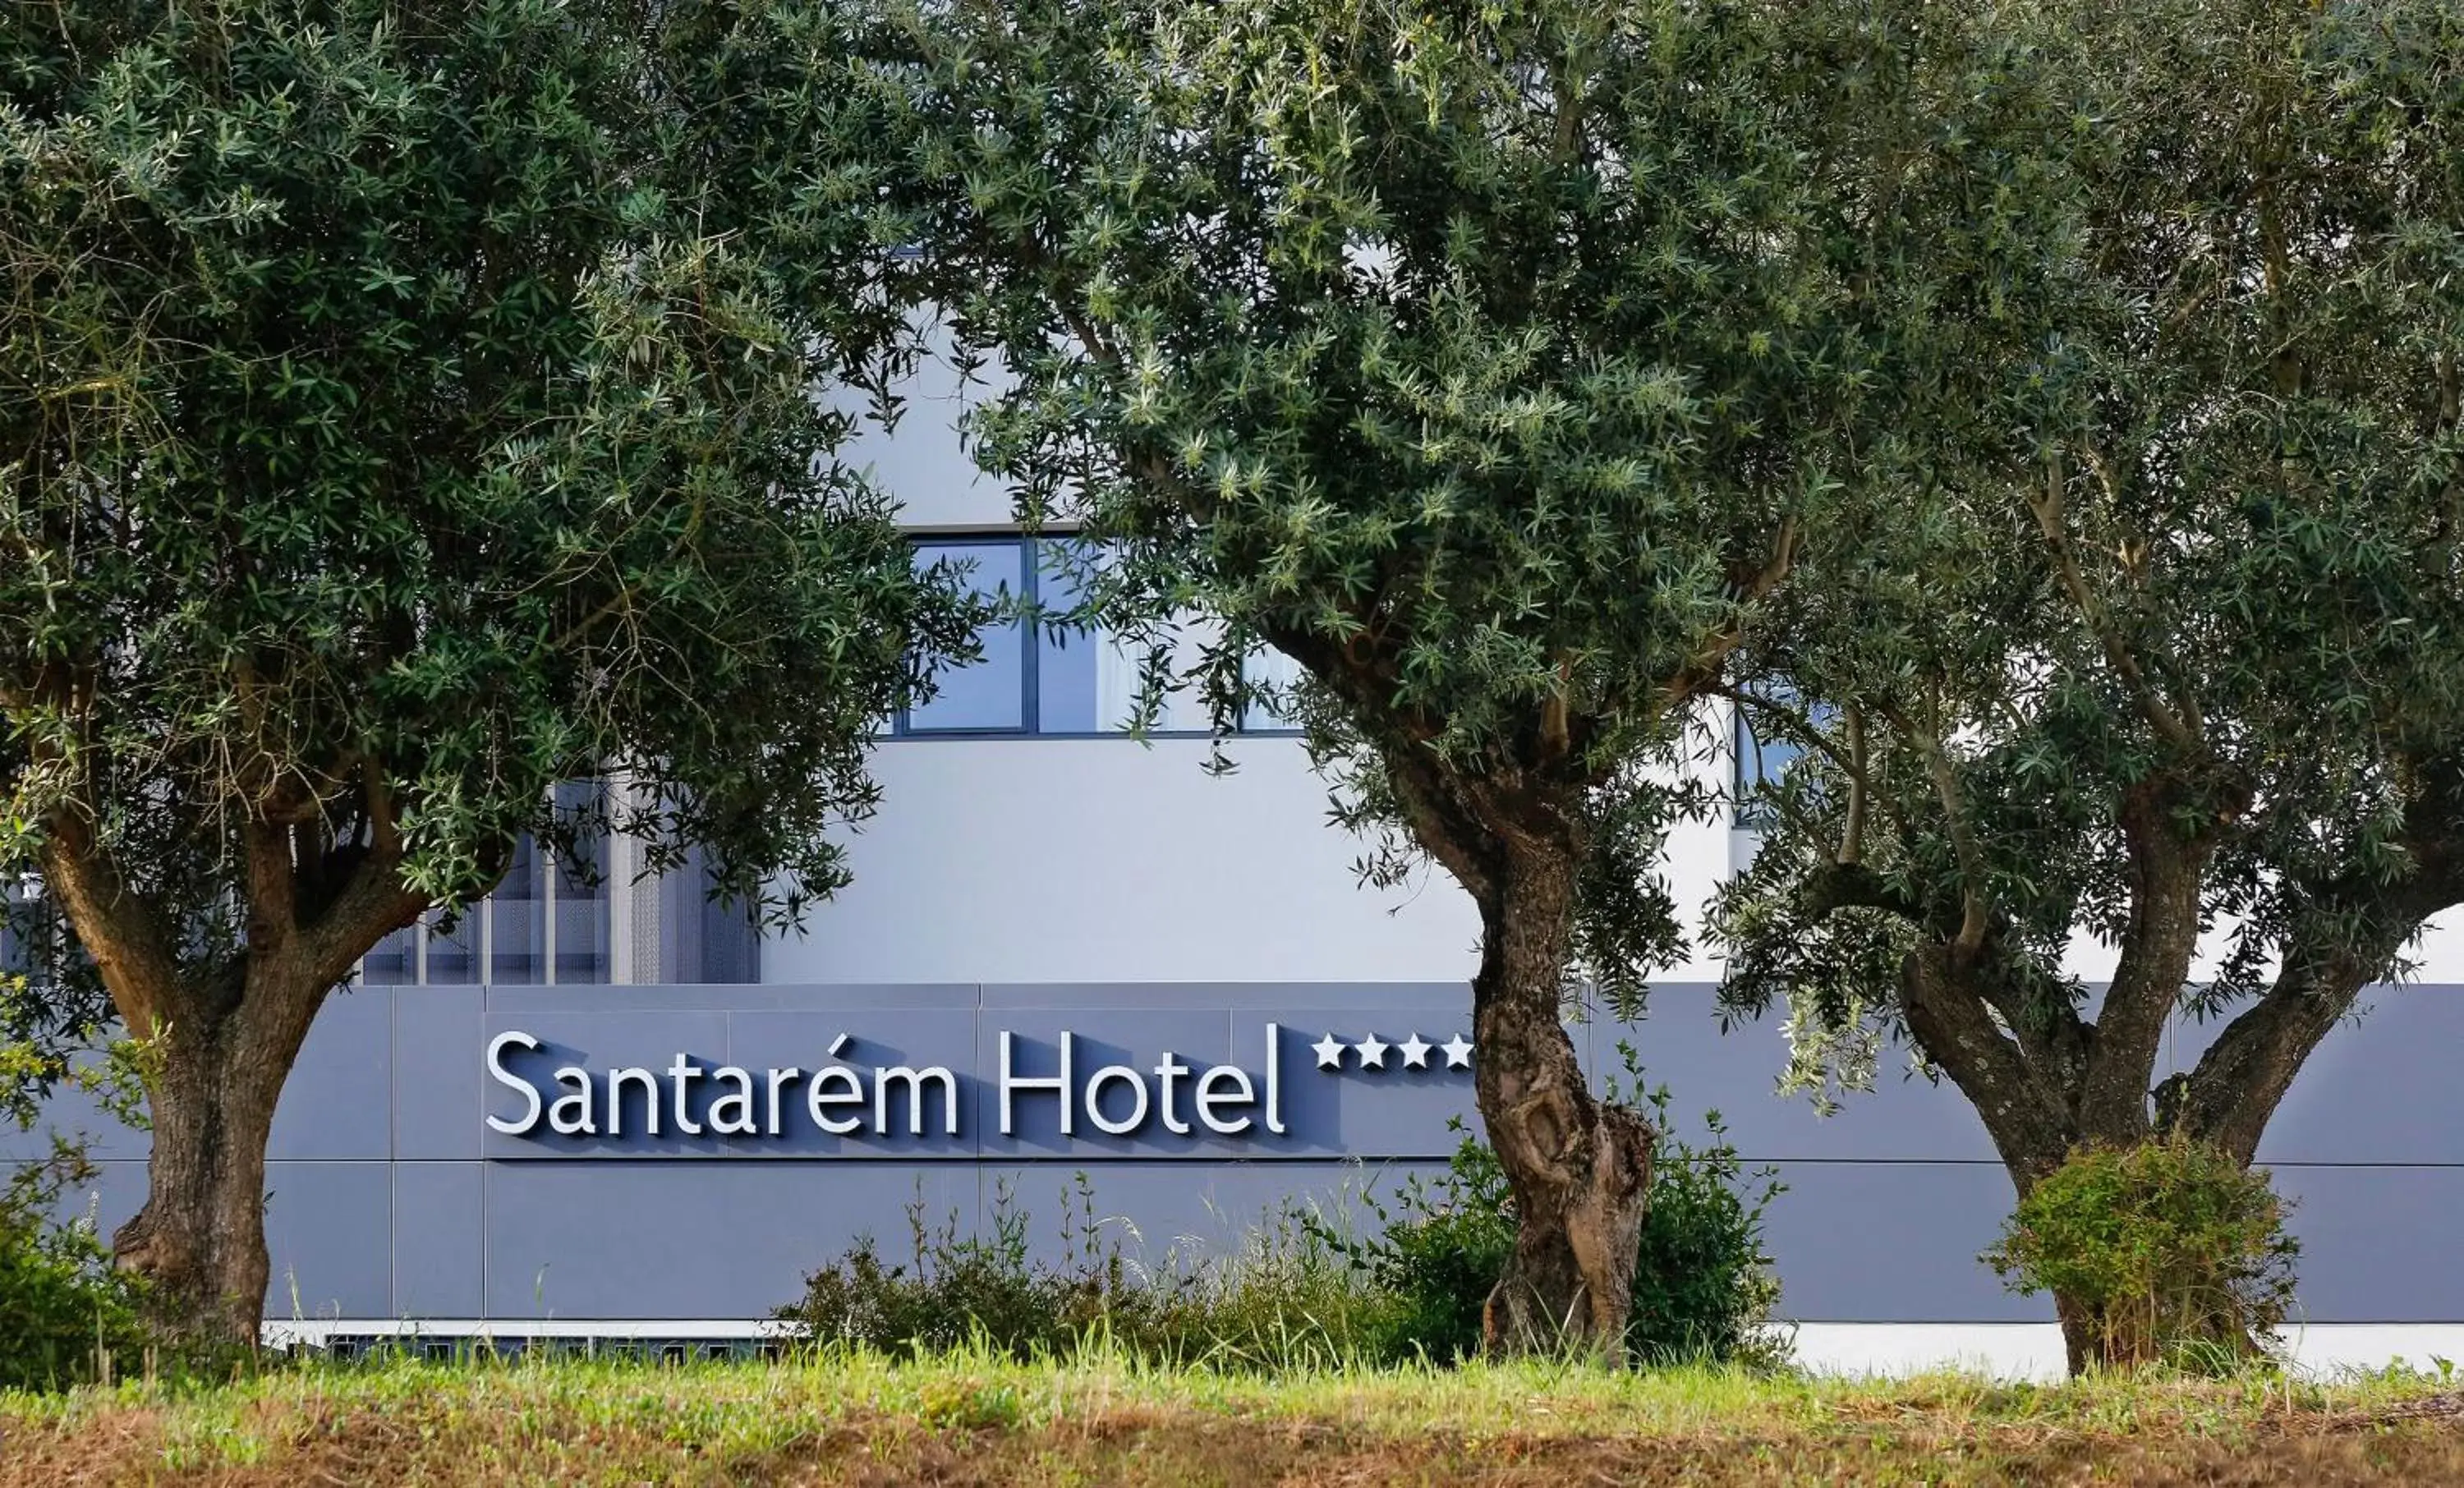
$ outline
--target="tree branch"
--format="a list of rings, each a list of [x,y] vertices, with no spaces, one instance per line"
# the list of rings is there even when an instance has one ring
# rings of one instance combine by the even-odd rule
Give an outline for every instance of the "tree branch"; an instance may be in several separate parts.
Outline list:
[[[2048,457],[2044,496],[2028,500],[2055,561],[2057,574],[2103,652],[2150,726],[2175,746],[2192,755],[2204,755],[2205,743],[2158,695],[2079,567],[2065,521],[2065,463],[2058,450]]]
[[[2226,1027],[2190,1072],[2172,1077],[2157,1091],[2158,1122],[2220,1147],[2245,1164],[2253,1159],[2263,1131],[2310,1053],[2357,1002],[2360,992],[2432,915],[2464,902],[2464,881],[2453,848],[2464,827],[2446,789],[2434,789],[2408,803],[2405,836],[2417,866],[2414,875],[2391,885],[2360,876],[2321,890],[2287,935],[2282,964],[2268,990]],[[2358,940],[2352,933],[2352,909],[2363,908],[2367,930]]]
[[[1860,861],[1867,801],[1866,756],[1861,710],[1852,704],[1844,711],[1849,766],[1846,772],[1849,792],[1840,845],[1835,857],[1840,866],[1854,866]]]
[[[1948,1074],[1975,1107],[2022,1191],[2064,1161],[2069,1146],[2067,1105],[1987,1013],[1987,1002],[1967,986],[1965,976],[1947,948],[1928,946],[1910,952],[1902,964],[1902,1012],[1922,1052]]]
[[[2203,874],[2212,849],[2213,834],[2186,842],[2172,826],[2168,792],[2162,777],[2126,792],[2119,817],[2129,862],[2130,918],[2123,933],[2119,962],[2097,1019],[2098,1038],[2080,1097],[2081,1121],[2092,1133],[2116,1139],[2134,1138],[2145,1128],[2151,1083],[2165,1027],[2188,981],[2201,926]]]
[[[1894,709],[1884,709],[1884,714],[1917,748],[1925,761],[1937,799],[1942,807],[1963,881],[1961,924],[1951,948],[1962,960],[1972,959],[1983,945],[1990,925],[1991,908],[1985,892],[1986,877],[1985,861],[1948,756],[1934,728],[1917,729]]]
[[[2173,1076],[2155,1091],[2158,1127],[2217,1146],[2242,1163],[2252,1162],[2265,1127],[2303,1063],[2326,1034],[2352,1009],[2366,977],[2360,957],[2307,944],[2288,948],[2286,960],[2265,995],[2231,1021],[2189,1072]]]
[[[106,853],[99,847],[87,823],[69,812],[61,812],[49,823],[40,855],[45,885],[60,901],[80,947],[91,956],[121,1019],[134,1038],[154,1038],[167,1024],[194,1015],[172,948],[173,941],[150,905],[128,887]]]
[[[1742,618],[1726,627],[1704,653],[1688,662],[1661,689],[1663,710],[1680,708],[1699,697],[1714,693],[1727,657],[1742,644],[1746,633]],[[1798,527],[1794,516],[1784,517],[1769,558],[1749,574],[1730,577],[1731,586],[1737,590],[1740,604],[1750,604],[1768,596],[1791,572],[1797,550]]]
[[[279,955],[297,925],[297,864],[295,859],[290,826],[259,821],[247,823],[243,828],[244,886],[248,901],[247,934],[251,957]]]

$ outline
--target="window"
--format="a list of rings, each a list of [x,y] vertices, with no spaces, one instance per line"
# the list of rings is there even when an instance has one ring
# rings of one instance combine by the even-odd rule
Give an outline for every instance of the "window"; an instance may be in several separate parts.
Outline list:
[[[1762,739],[1753,730],[1749,709],[1740,705],[1733,710],[1734,787],[1737,827],[1751,830],[1769,823],[1770,808],[1762,799],[1769,788],[1775,785],[1805,753],[1803,746],[1793,740],[1781,738]],[[1808,710],[1810,722],[1817,729],[1827,729],[1837,715],[1835,708],[1817,703]],[[1780,704],[1793,701],[1793,693],[1775,689],[1767,694]]]
[[[441,914],[432,911],[418,923],[389,935],[362,961],[362,981],[367,985],[472,985],[603,984],[612,979],[610,864],[605,839],[594,833],[582,837],[572,860],[559,861],[526,834],[517,842],[509,868],[495,892],[458,914],[449,930]],[[581,780],[557,787],[558,805],[569,813],[587,811],[605,783]]]
[[[1022,620],[1012,619],[986,626],[978,636],[982,658],[970,666],[940,671],[934,699],[907,714],[903,732],[920,733],[1033,731],[1034,719],[1029,705],[1035,677]],[[1033,601],[1035,593],[1024,573],[1025,544],[1012,541],[929,542],[915,547],[917,568],[947,567],[969,592],[991,599]]]
[[[496,985],[595,984],[610,980],[606,941],[607,885],[580,888],[525,837],[504,882],[487,898],[463,909],[449,931],[440,912],[432,911],[416,924],[388,935],[363,959],[361,980],[364,985],[470,985],[483,981]],[[565,932],[550,942],[549,924]]]
[[[1736,756],[1735,788],[1741,801],[1758,794],[1766,785],[1775,783],[1803,753],[1802,747],[1785,739],[1764,740],[1758,737],[1744,708],[1736,711],[1735,728]]]
[[[893,733],[899,736],[1038,734],[1042,735],[1124,734],[1137,705],[1147,646],[1091,631],[1029,624],[1021,617],[987,625],[980,634],[981,661],[937,674],[935,697],[894,721]],[[1064,611],[1079,602],[1089,559],[1086,548],[1070,538],[1008,536],[920,539],[914,551],[919,569],[945,563],[974,594],[1018,601],[1045,611]],[[1212,732],[1211,711],[1195,688],[1167,692],[1151,733],[1201,733]],[[1278,653],[1263,652],[1251,663],[1253,678],[1285,685],[1296,680],[1299,670]],[[1192,620],[1174,648],[1176,661],[1193,665],[1210,637],[1210,623]],[[1289,732],[1262,701],[1243,711],[1242,732]]]

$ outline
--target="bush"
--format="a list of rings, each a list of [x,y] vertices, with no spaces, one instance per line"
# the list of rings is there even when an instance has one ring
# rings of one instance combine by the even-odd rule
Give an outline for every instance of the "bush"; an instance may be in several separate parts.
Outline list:
[[[820,1345],[851,1344],[895,1354],[919,1355],[968,1345],[1023,1359],[1064,1356],[1093,1344],[1120,1348],[1157,1363],[1261,1369],[1337,1367],[1362,1360],[1388,1331],[1378,1315],[1382,1304],[1316,1233],[1289,1220],[1251,1238],[1241,1253],[1213,1259],[1167,1256],[1153,1269],[1133,1265],[1092,1218],[1090,1191],[1083,1175],[1063,1209],[1063,1259],[1051,1264],[1032,1257],[1026,1216],[1006,1186],[997,1193],[988,1236],[959,1236],[955,1215],[935,1229],[918,1200],[908,1209],[912,1251],[905,1261],[886,1264],[869,1237],[807,1278],[803,1298],[773,1314]]]
[[[1644,1092],[1657,1136],[1649,1209],[1640,1235],[1628,1348],[1634,1362],[1647,1366],[1698,1362],[1776,1365],[1785,1353],[1769,1322],[1780,1290],[1764,1247],[1764,1214],[1783,1188],[1767,1169],[1747,1174],[1717,1112],[1706,1113],[1707,1145],[1697,1149],[1675,1136],[1669,1115],[1670,1094],[1664,1085]],[[1440,1183],[1409,1185],[1392,1210],[1379,1210],[1383,1235],[1349,1247],[1390,1302],[1391,1334],[1382,1352],[1453,1364],[1481,1347],[1485,1306],[1513,1246],[1515,1222],[1508,1185],[1491,1149],[1466,1136]],[[1639,1083],[1631,1049],[1625,1050],[1630,1077]]]
[[[1233,1255],[1212,1258],[1168,1255],[1153,1268],[1132,1264],[1095,1221],[1085,1176],[1064,1207],[1062,1260],[1046,1263],[1030,1254],[1027,1217],[1005,1187],[996,1196],[988,1235],[960,1236],[955,1215],[935,1229],[919,1201],[909,1208],[910,1256],[891,1264],[868,1238],[808,1277],[803,1298],[773,1315],[819,1344],[850,1344],[909,1356],[973,1345],[1021,1358],[1061,1356],[1098,1342],[1157,1363],[1261,1369],[1461,1361],[1480,1348],[1483,1310],[1514,1240],[1508,1187],[1491,1150],[1466,1137],[1441,1182],[1410,1184],[1392,1205],[1371,1204],[1383,1233],[1359,1238],[1316,1213],[1289,1212]],[[1659,1135],[1650,1212],[1640,1237],[1629,1350],[1638,1363],[1779,1363],[1782,1351],[1768,1323],[1779,1292],[1763,1247],[1763,1213],[1781,1189],[1767,1171],[1746,1174],[1716,1112],[1705,1117],[1710,1142],[1698,1149],[1672,1135],[1665,1087],[1647,1093]]]
[[[2291,1307],[2298,1242],[2283,1230],[2284,1206],[2262,1171],[2247,1170],[2214,1148],[2177,1138],[2127,1147],[2082,1149],[2030,1191],[1985,1258],[2019,1293],[2049,1291],[2082,1318],[2104,1364],[2161,1363],[2205,1370],[2237,1365],[2259,1350]]]
[[[137,1358],[145,1342],[135,1280],[116,1268],[89,1218],[60,1224],[55,1216],[62,1193],[94,1175],[81,1150],[60,1143],[50,1159],[21,1166],[0,1192],[0,1389],[54,1390],[111,1376],[117,1361]]]

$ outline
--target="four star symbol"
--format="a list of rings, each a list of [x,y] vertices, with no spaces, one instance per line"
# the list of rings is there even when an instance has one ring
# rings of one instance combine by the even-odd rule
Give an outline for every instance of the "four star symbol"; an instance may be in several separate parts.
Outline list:
[[[1441,1052],[1445,1057],[1443,1068],[1457,1070],[1469,1069],[1474,1045],[1460,1034],[1452,1035],[1444,1044],[1431,1044],[1415,1032],[1399,1042],[1386,1042],[1372,1032],[1350,1043],[1331,1032],[1309,1046],[1317,1058],[1317,1069],[1341,1070],[1346,1049],[1357,1051],[1360,1066],[1365,1069],[1386,1069],[1385,1057],[1391,1051],[1400,1054],[1402,1067],[1409,1069],[1431,1069],[1431,1055]]]

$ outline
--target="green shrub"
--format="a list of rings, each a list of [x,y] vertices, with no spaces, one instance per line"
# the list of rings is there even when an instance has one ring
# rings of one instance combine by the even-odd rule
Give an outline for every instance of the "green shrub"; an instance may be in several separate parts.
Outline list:
[[[2102,1363],[2121,1365],[2159,1362],[2202,1369],[2239,1364],[2260,1348],[2291,1306],[2298,1242],[2283,1231],[2284,1207],[2263,1171],[2244,1169],[2226,1153],[2184,1138],[2125,1147],[2082,1149],[2030,1191],[1985,1258],[2018,1293],[2051,1292],[2083,1320]]]
[[[1515,1235],[1510,1193],[1492,1149],[1466,1135],[1458,1148],[1445,1177],[1433,1186],[1413,1179],[1392,1207],[1375,1206],[1383,1232],[1366,1240],[1347,1242],[1355,1262],[1392,1303],[1389,1331],[1377,1352],[1391,1358],[1418,1356],[1447,1366],[1476,1354],[1482,1345],[1485,1305],[1511,1252]]]
[[[0,1389],[53,1390],[105,1377],[121,1362],[137,1359],[145,1345],[135,1280],[114,1266],[90,1219],[58,1222],[55,1210],[64,1192],[92,1178],[94,1171],[79,1149],[56,1143],[52,1158],[20,1166],[0,1193]]]
[[[920,1198],[908,1208],[913,1252],[904,1263],[885,1263],[869,1236],[833,1262],[807,1276],[803,1298],[774,1315],[805,1330],[814,1341],[862,1345],[888,1352],[931,1353],[976,1341],[1023,1359],[1064,1349],[1098,1320],[1121,1283],[1117,1256],[1090,1256],[1099,1264],[1066,1270],[1032,1261],[1028,1253],[1025,1214],[1014,1208],[1004,1188],[995,1200],[993,1232],[987,1236],[958,1236],[955,1213],[938,1230],[930,1226]]]
[[[773,1314],[817,1344],[854,1344],[895,1354],[925,1354],[966,1344],[1023,1359],[1063,1356],[1096,1343],[1164,1364],[1267,1370],[1299,1367],[1331,1368],[1360,1361],[1389,1331],[1379,1315],[1382,1305],[1347,1262],[1313,1232],[1289,1219],[1250,1237],[1240,1252],[1217,1258],[1167,1256],[1152,1267],[1133,1266],[1092,1216],[1090,1193],[1083,1175],[1063,1207],[1063,1258],[1057,1264],[1034,1258],[1027,1239],[1028,1218],[1006,1187],[996,1195],[989,1235],[960,1236],[955,1215],[935,1228],[918,1200],[909,1210],[911,1250],[905,1261],[886,1263],[869,1237],[807,1278],[803,1298]]]
[[[1768,1169],[1747,1173],[1717,1111],[1705,1113],[1706,1146],[1693,1147],[1675,1135],[1665,1085],[1643,1091],[1656,1133],[1651,1201],[1640,1234],[1628,1347],[1634,1362],[1647,1366],[1698,1362],[1773,1365],[1785,1352],[1769,1323],[1779,1293],[1764,1243],[1764,1214],[1783,1187]],[[1391,1333],[1382,1351],[1392,1358],[1420,1355],[1439,1363],[1456,1363],[1480,1349],[1485,1304],[1513,1247],[1514,1220],[1510,1189],[1491,1149],[1466,1136],[1440,1183],[1409,1185],[1394,1206],[1379,1211],[1383,1233],[1350,1248],[1390,1303]],[[1631,1049],[1623,1047],[1631,1079],[1640,1083]]]
[[[1158,1363],[1261,1370],[1463,1360],[1480,1348],[1483,1308],[1514,1241],[1510,1193],[1492,1151],[1467,1136],[1439,1183],[1412,1182],[1392,1204],[1370,1203],[1381,1233],[1358,1237],[1318,1213],[1291,1211],[1223,1257],[1168,1255],[1150,1266],[1131,1263],[1094,1217],[1085,1176],[1064,1205],[1062,1259],[1048,1263],[1031,1255],[1027,1216],[1005,1187],[996,1196],[988,1234],[960,1236],[955,1215],[935,1228],[919,1201],[909,1208],[910,1254],[892,1263],[867,1238],[808,1277],[803,1298],[773,1314],[818,1344],[851,1344],[909,1356],[973,1345],[1024,1359],[1064,1355],[1097,1342]],[[1629,1350],[1638,1363],[1776,1363],[1782,1353],[1768,1322],[1779,1292],[1764,1249],[1763,1213],[1781,1189],[1768,1171],[1746,1173],[1716,1112],[1707,1115],[1708,1144],[1697,1149],[1672,1134],[1665,1087],[1646,1093],[1658,1132],[1651,1209],[1641,1232]]]

